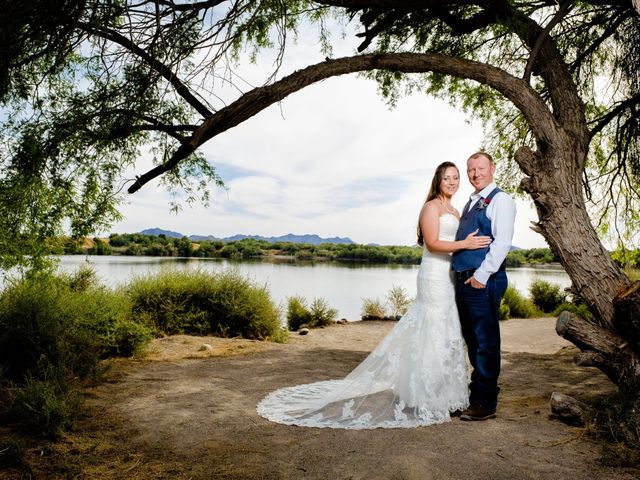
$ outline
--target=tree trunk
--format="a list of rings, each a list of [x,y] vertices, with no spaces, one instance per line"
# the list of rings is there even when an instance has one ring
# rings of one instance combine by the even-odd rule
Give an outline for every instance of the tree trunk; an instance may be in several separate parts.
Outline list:
[[[522,147],[516,152],[515,159],[528,176],[521,183],[522,188],[531,195],[537,210],[539,220],[537,227],[544,236],[553,252],[559,259],[572,281],[573,289],[599,318],[601,327],[610,328],[613,324],[614,312],[613,301],[619,291],[628,285],[629,280],[615,265],[599,239],[592,225],[584,202],[581,183],[582,169],[578,167],[583,164],[587,152],[569,139],[565,140],[544,157],[526,147]]]
[[[545,156],[524,146],[516,152],[515,159],[527,176],[520,185],[532,197],[538,213],[539,221],[535,229],[543,234],[553,252],[560,260],[572,281],[572,290],[586,303],[597,318],[596,324],[565,311],[559,318],[556,331],[584,351],[574,359],[578,365],[599,367],[622,391],[640,393],[640,287],[637,283],[630,287],[630,281],[616,266],[598,238],[588,215],[582,193],[581,179],[586,149],[568,135],[560,134],[556,145],[546,149]]]

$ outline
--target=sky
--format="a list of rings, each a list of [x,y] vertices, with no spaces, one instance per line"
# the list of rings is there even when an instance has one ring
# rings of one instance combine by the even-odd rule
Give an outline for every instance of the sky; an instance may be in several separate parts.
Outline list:
[[[466,158],[481,147],[483,139],[482,127],[445,102],[418,92],[403,98],[391,109],[378,93],[376,83],[357,74],[328,79],[306,88],[273,105],[247,121],[209,141],[200,149],[225,182],[226,190],[213,189],[209,208],[185,206],[178,214],[170,213],[170,197],[155,180],[127,198],[127,204],[120,208],[125,218],[108,231],[117,233],[137,232],[154,226],[188,235],[213,235],[220,238],[237,234],[276,236],[288,234],[316,234],[322,237],[348,237],[356,243],[390,245],[414,245],[418,214],[424,201],[436,166],[443,161],[453,161],[461,170],[461,186],[452,203],[461,210],[472,190],[465,173]],[[296,44],[289,47],[279,75],[284,76],[297,69],[323,60],[315,32],[305,31]],[[518,211],[513,245],[522,248],[545,247],[543,237],[529,229],[529,222],[537,218],[531,202],[517,199]],[[244,80],[256,85],[261,84],[272,69],[273,52],[265,52],[255,65],[244,65],[238,70]],[[335,38],[334,57],[352,55],[358,40],[348,33],[345,39]],[[228,102],[237,97],[237,89],[214,85],[218,97]],[[149,158],[143,156],[135,171],[143,174],[151,165]]]

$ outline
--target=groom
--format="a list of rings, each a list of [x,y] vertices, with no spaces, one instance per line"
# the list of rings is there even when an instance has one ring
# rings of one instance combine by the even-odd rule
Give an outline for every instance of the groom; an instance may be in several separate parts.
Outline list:
[[[505,260],[511,246],[516,211],[514,202],[511,197],[497,187],[494,181],[496,167],[491,156],[483,152],[473,153],[467,161],[467,174],[470,182],[475,189],[463,211],[455,240],[462,240],[471,232],[478,230],[477,235],[491,236],[492,242],[487,248],[474,250],[459,250],[453,254],[452,267],[455,273],[456,299],[463,335],[466,342],[472,370],[470,389],[470,406],[461,415],[461,420],[485,420],[495,417],[499,389],[500,355],[499,306],[507,286]]]

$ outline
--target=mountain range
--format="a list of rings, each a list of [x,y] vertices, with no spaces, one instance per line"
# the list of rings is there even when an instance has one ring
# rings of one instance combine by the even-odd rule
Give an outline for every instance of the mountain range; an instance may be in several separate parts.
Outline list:
[[[298,235],[290,233],[277,237],[266,237],[258,235],[247,235],[239,234],[228,237],[220,238],[210,235],[191,235],[187,237],[194,242],[207,240],[212,241],[219,240],[224,242],[228,242],[240,240],[248,238],[267,241],[271,243],[280,242],[284,242],[301,243],[317,245],[323,243],[350,244],[354,243],[349,237],[336,237],[324,238],[314,234],[306,234]],[[164,234],[166,237],[179,238],[186,236],[181,233],[157,228],[149,228],[138,233],[146,235],[159,235]]]

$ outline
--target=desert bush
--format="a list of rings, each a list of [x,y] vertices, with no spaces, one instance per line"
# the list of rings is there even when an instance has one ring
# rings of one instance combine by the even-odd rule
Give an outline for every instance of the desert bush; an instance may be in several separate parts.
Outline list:
[[[391,316],[395,317],[404,315],[406,312],[411,302],[411,298],[408,296],[406,291],[403,287],[394,285],[389,291],[386,296],[389,305],[391,310]]]
[[[130,302],[122,293],[109,290],[98,284],[87,269],[71,274],[53,275],[49,273],[33,273],[20,280],[9,281],[0,296],[0,371],[14,392],[8,407],[47,436],[69,427],[77,410],[77,401],[74,387],[77,379],[97,378],[101,372],[100,359],[116,355],[129,355],[140,350],[151,337],[150,329],[131,320]]]
[[[172,334],[180,333],[203,334],[209,333],[221,336],[241,336],[246,338],[269,339],[282,342],[286,336],[281,326],[279,311],[272,301],[266,288],[255,284],[234,270],[214,273],[197,270],[185,271],[165,270],[158,274],[134,278],[125,289],[132,303],[133,312],[141,317],[159,333]]]
[[[287,328],[291,331],[296,331],[304,324],[310,324],[311,318],[311,313],[306,304],[306,300],[300,296],[288,297],[287,306],[287,312],[286,316],[287,324]]]
[[[386,307],[379,299],[362,298],[361,319],[381,319],[387,317]]]
[[[56,438],[64,431],[70,429],[79,412],[80,400],[77,390],[70,388],[62,370],[49,366],[44,368],[44,373],[40,373],[37,378],[28,373],[24,385],[17,390],[12,409],[32,428],[47,437]]]
[[[542,312],[536,307],[530,299],[523,297],[515,287],[509,286],[506,291],[502,300],[502,304],[509,308],[509,318],[530,318],[540,316],[542,316]],[[502,313],[506,313],[506,309],[502,306]]]
[[[27,279],[10,283],[0,295],[0,365],[9,379],[21,382],[27,372],[35,372],[42,361],[56,367],[60,366],[71,375],[83,378],[96,373],[99,359],[115,355],[130,355],[144,346],[151,337],[150,330],[131,321],[129,300],[120,292],[115,292],[100,286],[91,286],[86,271],[79,271],[77,278],[72,274],[57,276],[48,274],[36,275]]]
[[[337,310],[330,307],[326,299],[322,298],[315,298],[312,302],[310,306],[307,306],[306,298],[299,296],[293,296],[288,299],[287,316],[287,328],[292,331],[297,331],[301,325],[305,324],[312,328],[329,325],[334,323],[337,314]]]
[[[335,323],[335,318],[337,314],[337,310],[330,307],[327,300],[323,298],[315,298],[312,302],[310,307],[311,319],[311,327],[325,326]]]
[[[543,280],[537,279],[530,285],[529,290],[531,299],[536,306],[545,313],[553,312],[557,307],[565,302],[567,298],[567,294],[562,291],[559,285],[553,284]]]

